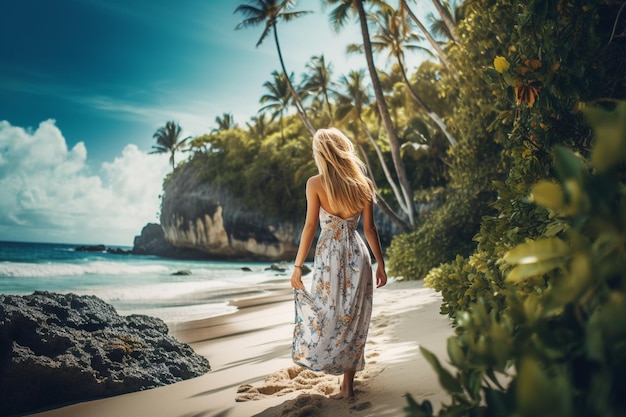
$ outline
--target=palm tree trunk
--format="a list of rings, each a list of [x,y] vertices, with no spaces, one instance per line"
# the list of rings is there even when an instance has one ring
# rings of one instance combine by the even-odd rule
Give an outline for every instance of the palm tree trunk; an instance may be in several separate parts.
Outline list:
[[[364,129],[365,133],[373,147],[377,155],[385,176],[395,196],[402,211],[407,212],[407,208],[401,193],[392,177],[390,172],[384,159],[382,152],[380,148],[372,136],[364,121],[360,118],[359,120]]]
[[[325,87],[323,90],[324,99],[328,110],[328,111],[331,123],[331,124],[334,123],[334,117],[332,109],[332,106],[329,99],[328,91]]]
[[[409,225],[399,216],[394,211],[380,194],[376,193],[376,201],[377,205],[382,211],[393,223],[397,225],[399,229],[403,232],[407,232],[411,229]],[[359,150],[366,165],[369,175],[373,182],[376,189],[377,187],[373,175],[370,163],[366,154],[363,148],[360,144],[356,144]]]
[[[294,103],[299,116],[305,127],[311,134],[313,136],[317,130],[313,126],[308,118],[300,100],[292,84],[289,76],[286,69],[282,55],[277,33],[276,25],[274,23],[273,28],[275,42],[281,66],[282,69],[287,81],[290,90],[293,97]]]
[[[452,20],[448,10],[443,6],[439,0],[432,0],[432,2],[436,8],[442,20],[447,27],[451,35],[453,41],[457,44],[459,44],[459,41],[456,35],[456,26]]]
[[[438,42],[434,39],[430,33],[409,7],[405,0],[401,0],[401,5],[406,11],[414,22],[422,32],[428,41],[435,51],[441,62],[451,74],[454,78],[458,80],[459,76],[458,71],[450,62],[445,51],[441,47]]]
[[[378,107],[388,138],[393,162],[403,194],[406,207],[406,213],[411,227],[414,227],[414,209],[412,191],[406,173],[406,169],[400,155],[400,145],[399,140],[393,127],[393,123],[390,116],[389,110],[384,97],[374,62],[371,42],[367,25],[367,19],[363,4],[363,0],[355,0],[358,13],[368,68],[376,98]]]
[[[418,105],[435,124],[437,125],[448,140],[451,146],[456,146],[457,142],[455,138],[448,132],[445,124],[439,115],[430,109],[430,108],[417,94],[412,87],[406,73],[401,57],[396,54],[396,58],[403,77],[405,83],[411,95]]]

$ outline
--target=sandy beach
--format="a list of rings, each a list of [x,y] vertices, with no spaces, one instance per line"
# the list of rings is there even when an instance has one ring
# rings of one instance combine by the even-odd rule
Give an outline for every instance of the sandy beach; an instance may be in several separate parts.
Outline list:
[[[293,294],[285,281],[263,295],[235,300],[238,311],[231,314],[179,324],[170,324],[170,333],[191,346],[210,361],[212,370],[203,376],[171,385],[124,395],[70,405],[32,415],[43,417],[189,417],[360,416],[366,417],[403,416],[407,392],[417,400],[429,399],[435,408],[450,400],[442,391],[434,372],[419,352],[420,344],[434,352],[443,363],[447,363],[446,339],[454,333],[448,319],[439,314],[440,295],[419,282],[393,282],[375,291],[373,316],[366,349],[366,367],[355,379],[356,398],[352,401],[326,398],[339,390],[339,377],[315,373],[293,365],[290,355],[294,313]]]

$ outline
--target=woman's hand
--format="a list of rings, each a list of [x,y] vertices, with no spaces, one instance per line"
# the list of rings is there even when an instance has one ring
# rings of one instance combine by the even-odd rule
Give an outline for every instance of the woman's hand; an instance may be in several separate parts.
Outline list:
[[[292,273],[291,280],[291,284],[292,288],[297,289],[305,289],[304,285],[302,281],[302,272],[301,268],[294,268]]]
[[[387,277],[385,269],[382,267],[378,267],[376,271],[376,284],[377,288],[379,288],[387,284]]]

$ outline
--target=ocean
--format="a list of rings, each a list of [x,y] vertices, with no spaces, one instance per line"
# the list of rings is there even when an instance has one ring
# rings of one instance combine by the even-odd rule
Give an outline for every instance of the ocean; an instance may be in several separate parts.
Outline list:
[[[269,269],[272,264],[268,262],[201,261],[175,260],[151,256],[102,252],[84,252],[75,250],[79,245],[71,244],[0,242],[0,294],[25,295],[37,291],[94,295],[114,306],[120,315],[143,314],[158,317],[168,323],[175,323],[212,317],[236,311],[236,307],[229,304],[230,300],[255,295],[262,295],[266,290],[283,285],[289,287],[288,265],[285,272]],[[192,272],[188,275],[172,275],[183,270]],[[127,247],[118,247],[124,250],[132,249]]]

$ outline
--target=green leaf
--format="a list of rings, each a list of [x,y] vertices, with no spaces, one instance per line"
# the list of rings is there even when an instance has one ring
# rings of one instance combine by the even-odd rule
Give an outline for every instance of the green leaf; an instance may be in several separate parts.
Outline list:
[[[505,280],[508,282],[516,283],[532,277],[535,277],[551,271],[556,268],[565,264],[565,260],[561,258],[557,258],[553,259],[550,259],[534,263],[524,264],[518,265],[510,271]]]
[[[554,210],[559,210],[563,208],[564,202],[564,198],[563,191],[560,185],[550,181],[545,180],[541,180],[533,186],[531,193],[531,197],[534,202],[539,205]]]
[[[491,389],[485,389],[485,399],[487,406],[490,410],[490,414],[496,416],[507,416],[512,414],[511,412],[513,408],[511,402],[504,392]]]
[[[591,262],[587,254],[578,253],[574,256],[569,267],[569,274],[559,277],[556,281],[550,292],[549,305],[550,309],[559,310],[566,304],[576,299],[588,289],[592,283]]]
[[[403,409],[406,413],[406,417],[429,417],[433,416],[433,412],[432,405],[428,400],[423,401],[421,404],[415,401],[415,400],[411,395],[407,393],[406,395],[408,406]]]
[[[453,337],[449,337],[447,340],[447,348],[448,354],[453,365],[462,370],[466,365],[465,360],[466,360],[465,355],[457,338]]]
[[[522,417],[534,417],[542,415],[549,416],[566,416],[571,415],[571,390],[567,380],[563,372],[554,371],[555,377],[549,378],[536,360],[527,357],[522,359],[520,362],[517,385],[517,402],[519,409],[519,415]]]
[[[570,248],[566,242],[558,238],[554,237],[524,243],[517,246],[505,254],[503,260],[509,264],[529,264],[538,263],[543,261],[566,256],[570,254]]]
[[[420,350],[425,359],[428,361],[437,374],[440,383],[443,388],[450,393],[462,393],[463,389],[459,381],[446,369],[441,365],[437,357],[431,352],[422,346],[420,346]]]
[[[599,172],[605,172],[621,161],[626,160],[626,102],[620,102],[613,111],[608,111],[598,107],[584,106],[582,111],[593,128],[595,135],[595,144],[592,153],[591,162],[596,167]]]
[[[582,181],[583,166],[581,159],[568,149],[560,145],[557,145],[554,150],[555,156],[554,166],[557,173],[558,178],[563,182],[569,179],[574,179],[578,182]]]

